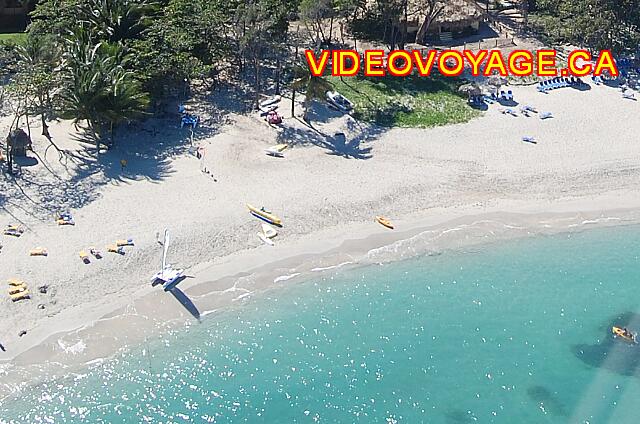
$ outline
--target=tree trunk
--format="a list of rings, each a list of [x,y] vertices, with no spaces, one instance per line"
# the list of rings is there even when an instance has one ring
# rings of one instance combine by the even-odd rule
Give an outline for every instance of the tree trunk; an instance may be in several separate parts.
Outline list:
[[[403,6],[404,10],[404,25],[402,29],[402,37],[401,42],[400,49],[404,49],[405,45],[407,41],[408,27],[408,0],[404,0]]]
[[[443,4],[439,6],[437,5],[438,1],[434,0],[429,4],[427,12],[420,26],[416,35],[415,43],[419,44],[423,44],[426,37],[427,32],[431,25],[433,21],[437,18],[444,8]]]
[[[279,52],[277,53],[276,62],[276,69],[275,80],[276,78],[275,84],[276,82],[275,89],[275,94],[278,95],[280,94],[280,82],[281,64],[281,60]]]
[[[10,175],[14,174],[13,173],[13,159],[11,154],[10,149],[9,141],[7,140],[6,146],[7,170]]]
[[[425,18],[419,27],[419,28],[416,35],[415,42],[417,44],[423,44],[426,33],[428,29],[428,17],[425,17]]]
[[[333,30],[334,17],[332,16],[330,19],[329,35],[328,44],[331,44],[332,40]]]
[[[42,128],[42,135],[48,139],[49,139],[50,141],[51,137],[48,130],[48,126],[46,122],[45,114],[43,112],[40,116],[43,130]]]
[[[27,134],[29,138],[30,140],[31,138],[30,126],[29,121],[29,116],[27,112],[25,112],[26,123],[27,129]]]
[[[291,114],[291,117],[294,118],[295,116],[295,99],[296,91],[294,88],[292,91]]]
[[[256,109],[257,109],[259,105],[260,87],[260,61],[257,54],[254,56],[255,76],[255,93],[256,91],[255,105]]]

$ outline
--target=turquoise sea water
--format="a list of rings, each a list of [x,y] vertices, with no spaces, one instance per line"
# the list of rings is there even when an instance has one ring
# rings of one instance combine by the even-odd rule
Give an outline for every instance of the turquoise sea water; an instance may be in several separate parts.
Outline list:
[[[338,271],[283,289],[274,290],[233,309],[206,317],[203,322],[185,331],[163,336],[85,373],[34,388],[18,398],[0,404],[0,422],[225,423],[640,423],[636,402],[640,395],[640,349],[612,338],[609,329],[614,322],[640,329],[640,227],[623,227],[504,242],[392,264]]]

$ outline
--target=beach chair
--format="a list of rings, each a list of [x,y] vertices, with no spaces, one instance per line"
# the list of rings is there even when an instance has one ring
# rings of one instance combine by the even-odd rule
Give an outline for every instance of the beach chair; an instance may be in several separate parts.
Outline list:
[[[90,254],[94,256],[97,259],[101,259],[102,257],[102,253],[94,247],[90,247],[89,250]]]
[[[539,115],[541,120],[543,120],[548,119],[553,117],[552,113],[550,112],[544,112]]]
[[[125,253],[124,249],[120,246],[118,246],[114,244],[107,246],[107,251],[111,253],[116,253],[122,255],[126,254]]]
[[[523,109],[529,112],[536,113],[537,113],[537,109],[529,105],[525,105],[524,104]]]
[[[489,104],[493,104],[495,103],[495,99],[494,99],[490,96],[485,96],[487,95],[483,96],[485,102]]]
[[[129,238],[130,239],[121,239],[116,241],[116,246],[122,247],[123,246],[134,246],[134,244],[133,239]]]
[[[636,100],[634,93],[622,93],[622,97],[625,99],[634,100]]]
[[[511,108],[501,109],[501,113],[506,114],[513,115],[511,116],[517,117],[517,112],[513,109]]]
[[[56,223],[59,225],[75,225],[75,223],[72,216],[69,212],[63,212],[65,213],[61,213],[56,216]]]
[[[9,225],[6,227],[4,231],[4,235],[14,236],[15,237],[19,237],[24,233],[24,229],[20,226],[16,225]]]
[[[48,252],[47,249],[41,247],[37,247],[35,248],[30,250],[29,253],[30,256],[48,256]]]
[[[21,286],[13,286],[9,288],[9,295],[13,295],[24,292],[28,291],[26,284]]]
[[[531,143],[533,144],[537,144],[537,143],[534,138],[535,137],[529,136],[523,136],[522,139],[523,142]]]
[[[512,101],[514,100],[514,96],[512,90],[508,90],[507,95],[508,95],[507,100],[512,100]]]
[[[89,256],[85,250],[79,252],[79,256],[81,259],[85,264],[89,264],[90,262]]]
[[[19,286],[26,285],[24,282],[24,281],[13,278],[8,280],[8,284],[11,286]]]
[[[27,299],[30,299],[30,295],[28,290],[24,290],[18,293],[12,294],[9,295],[12,301],[14,302]]]

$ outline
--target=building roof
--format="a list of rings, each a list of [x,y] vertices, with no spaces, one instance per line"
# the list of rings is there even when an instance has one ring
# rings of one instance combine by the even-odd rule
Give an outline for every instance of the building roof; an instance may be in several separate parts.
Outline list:
[[[485,11],[473,0],[447,0],[442,11],[434,21],[438,23],[455,23],[474,22],[480,19],[485,15]]]
[[[30,145],[31,141],[28,135],[22,129],[18,128],[11,131],[7,138],[7,142],[11,147],[20,148],[24,148]]]

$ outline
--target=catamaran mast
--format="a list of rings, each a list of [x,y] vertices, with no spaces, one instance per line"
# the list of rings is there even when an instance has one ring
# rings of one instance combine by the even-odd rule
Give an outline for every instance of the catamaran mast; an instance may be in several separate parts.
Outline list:
[[[168,249],[169,241],[169,236],[168,229],[165,229],[164,236],[163,246],[162,265],[161,263],[162,268],[161,268],[163,275],[166,267],[166,257]]]

